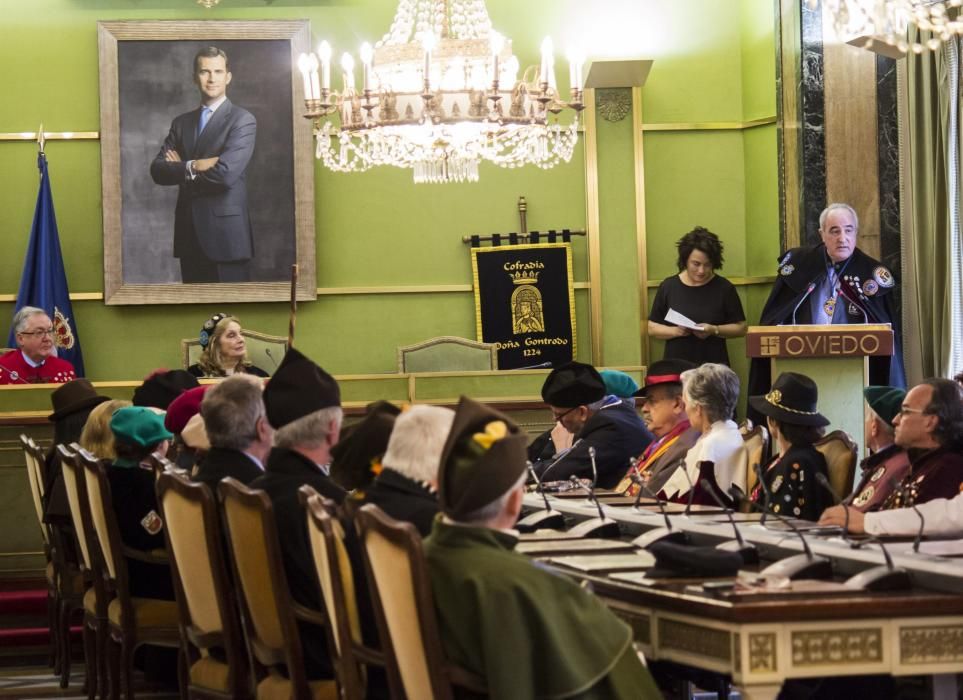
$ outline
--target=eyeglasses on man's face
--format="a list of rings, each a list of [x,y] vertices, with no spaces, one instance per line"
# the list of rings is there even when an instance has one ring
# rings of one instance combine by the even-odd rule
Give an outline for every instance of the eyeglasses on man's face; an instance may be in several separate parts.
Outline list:
[[[47,329],[40,329],[32,331],[24,331],[17,333],[20,335],[34,337],[52,337],[55,332],[53,328]]]
[[[580,407],[576,406],[560,412],[552,408],[553,419],[557,422],[561,421],[567,415],[579,408]]]
[[[903,416],[911,414],[927,415],[928,413],[925,409],[921,409],[903,406],[899,410],[897,415]]]

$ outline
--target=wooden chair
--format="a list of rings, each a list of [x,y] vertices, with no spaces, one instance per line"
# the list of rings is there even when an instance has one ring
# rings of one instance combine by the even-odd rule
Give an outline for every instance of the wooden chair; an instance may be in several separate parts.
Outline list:
[[[398,677],[408,698],[452,700],[454,685],[484,695],[486,691],[483,679],[447,662],[439,633],[427,566],[423,553],[421,536],[413,525],[393,520],[372,503],[362,507],[357,514],[370,590],[373,601],[381,639],[386,640],[386,658],[389,669],[389,679]]]
[[[496,345],[492,343],[484,343],[453,336],[440,336],[416,344],[397,347],[398,369],[399,373],[461,371],[489,371],[498,369]]]
[[[385,656],[380,650],[369,647],[363,643],[357,600],[358,592],[344,539],[345,533],[341,523],[335,515],[336,504],[328,499],[323,499],[309,484],[299,488],[299,498],[306,511],[308,532],[327,617],[328,645],[334,655],[333,660],[343,698],[365,698],[366,677],[362,665],[385,667]],[[393,687],[401,688],[396,678]],[[368,591],[361,589],[361,595],[366,595]]]
[[[96,534],[103,559],[102,575],[105,589],[112,598],[108,603],[107,614],[109,632],[111,641],[109,658],[110,662],[111,696],[118,699],[122,685],[127,700],[133,700],[133,657],[135,649],[144,644],[180,649],[177,609],[174,601],[135,597],[130,595],[126,557],[156,564],[167,564],[167,559],[128,548],[123,545],[111,500],[110,488],[104,465],[94,459],[82,456],[93,530]],[[182,677],[181,688],[185,685]]]
[[[322,625],[326,622],[322,613],[308,609],[292,600],[285,574],[271,500],[263,491],[249,489],[235,479],[225,478],[218,487],[236,581],[240,591],[239,602],[255,678],[255,695],[257,699],[289,698],[334,699],[338,697],[337,683],[333,681],[308,681],[304,671],[302,647],[295,619]]]
[[[248,356],[253,364],[269,373],[273,373],[280,363],[288,348],[288,336],[275,336],[247,329],[242,329],[242,334],[245,338]],[[203,350],[197,337],[181,340],[182,369],[186,369],[191,365],[197,363]]]
[[[19,436],[24,457],[30,492],[42,538],[42,548],[46,562],[45,573],[47,592],[48,623],[50,631],[50,649],[48,663],[53,668],[56,675],[60,675],[60,646],[58,616],[58,593],[57,578],[52,557],[52,547],[50,530],[44,519],[43,492],[44,484],[36,456],[36,446],[33,440],[24,434]]]
[[[747,495],[749,495],[755,487],[757,480],[757,473],[754,465],[758,465],[763,469],[767,468],[765,462],[768,454],[769,442],[768,430],[763,425],[748,428],[743,434],[744,446],[747,460],[746,467],[746,479]],[[749,503],[742,503],[739,511],[746,513],[750,512]]]
[[[837,497],[843,498],[853,490],[855,473],[858,460],[858,447],[851,437],[844,430],[837,430],[830,433],[814,444],[815,448],[822,453],[826,461],[829,480]]]
[[[63,445],[59,446],[64,484],[80,557],[81,570],[88,585],[82,600],[83,614],[83,638],[85,658],[87,697],[91,700],[99,693],[101,698],[107,698],[109,690],[107,672],[106,642],[108,633],[107,609],[109,601],[102,574],[102,556],[99,551],[99,545],[94,534],[84,473],[84,460],[96,463],[96,458],[83,450],[75,443],[68,451]]]
[[[250,675],[239,618],[236,611],[232,582],[224,558],[224,545],[216,501],[207,485],[192,482],[184,476],[171,471],[161,473],[157,481],[158,502],[164,522],[180,621],[182,651],[187,662],[188,694],[190,698],[219,699],[251,697]],[[222,650],[224,660],[217,659]]]

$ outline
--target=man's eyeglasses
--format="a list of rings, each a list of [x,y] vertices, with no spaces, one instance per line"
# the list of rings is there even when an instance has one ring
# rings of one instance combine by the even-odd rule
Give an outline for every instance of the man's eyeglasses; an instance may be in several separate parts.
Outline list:
[[[561,421],[564,417],[570,413],[580,407],[577,406],[568,409],[560,413],[553,409],[552,411],[554,420],[557,422]]]
[[[901,407],[898,413],[901,416],[909,414],[917,414],[924,415],[928,413],[925,409],[920,409],[908,407]]]
[[[55,330],[52,328],[48,329],[41,329],[33,331],[27,332],[26,331],[17,333],[20,335],[36,337],[51,337],[55,334]]]

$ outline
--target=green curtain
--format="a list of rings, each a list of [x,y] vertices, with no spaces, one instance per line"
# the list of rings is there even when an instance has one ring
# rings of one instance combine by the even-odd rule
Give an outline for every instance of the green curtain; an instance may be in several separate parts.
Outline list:
[[[951,288],[950,248],[951,244],[951,207],[956,205],[959,195],[950,192],[950,148],[958,148],[959,138],[950,144],[950,99],[960,101],[958,88],[949,86],[949,51],[957,51],[957,40],[950,40],[934,51],[925,51],[918,55],[910,52],[907,57],[908,128],[909,136],[908,151],[910,177],[908,195],[911,199],[911,229],[908,233],[908,245],[912,247],[912,267],[908,272],[916,277],[916,298],[903,298],[910,312],[916,313],[923,377],[944,376],[948,370],[951,345],[950,292]],[[910,40],[920,33],[918,29],[910,28]]]

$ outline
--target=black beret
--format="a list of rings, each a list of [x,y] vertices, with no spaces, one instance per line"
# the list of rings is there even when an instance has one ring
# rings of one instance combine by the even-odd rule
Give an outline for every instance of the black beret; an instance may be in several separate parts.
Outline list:
[[[527,466],[527,437],[509,417],[489,407],[462,396],[458,405],[451,429],[441,455],[439,474],[439,502],[444,513],[456,521],[488,505],[503,495],[519,481]]]
[[[593,403],[604,398],[606,394],[604,381],[600,374],[593,366],[573,361],[554,369],[547,377],[542,389],[542,398],[549,405],[564,408],[572,408]]]
[[[132,399],[133,406],[141,406],[154,407],[166,410],[172,401],[184,391],[199,386],[198,379],[185,370],[159,370],[147,378],[134,392]]]
[[[341,405],[339,385],[334,378],[311,360],[292,347],[286,353],[275,373],[267,383],[263,394],[268,420],[272,427],[278,429],[298,419],[320,410]]]
[[[685,578],[730,577],[735,576],[744,563],[742,556],[735,552],[730,552],[707,546],[688,546],[658,540],[646,549],[656,558],[655,566],[646,572],[645,578]]]

